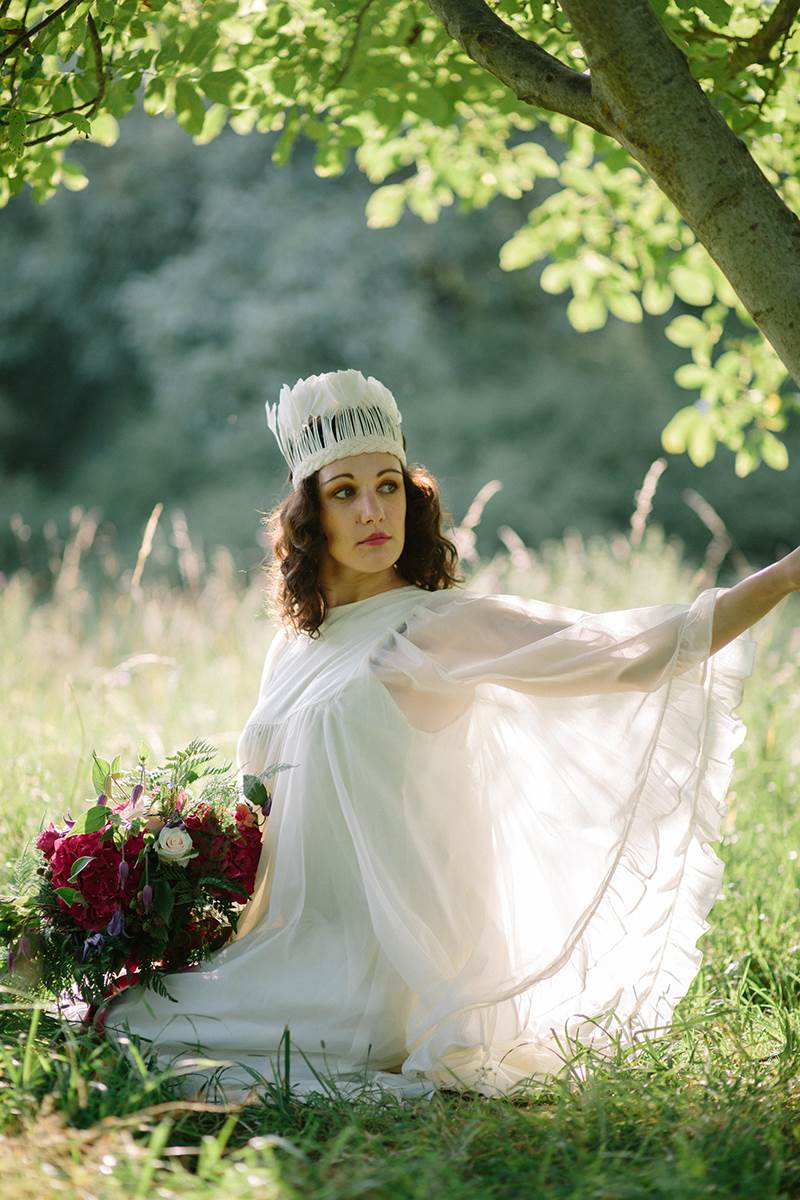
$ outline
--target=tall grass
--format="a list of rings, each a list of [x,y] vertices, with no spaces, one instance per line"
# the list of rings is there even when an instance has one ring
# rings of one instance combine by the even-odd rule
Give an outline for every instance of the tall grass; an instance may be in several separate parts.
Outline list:
[[[257,1104],[215,1107],[181,1099],[175,1079],[141,1060],[133,1069],[110,1044],[59,1021],[47,1005],[20,997],[7,978],[0,980],[0,1173],[6,1197],[314,1197],[558,1197],[786,1197],[800,1195],[799,1039],[800,747],[800,629],[795,597],[758,624],[758,658],[740,710],[749,734],[737,756],[720,854],[727,863],[723,889],[701,943],[705,960],[668,1033],[638,1050],[593,1063],[587,1075],[544,1083],[524,1099],[496,1101],[444,1092],[422,1102],[365,1102],[318,1096],[301,1105],[276,1089]],[[88,794],[91,749],[131,761],[142,738],[159,758],[200,731],[228,758],[251,706],[271,629],[264,615],[260,578],[242,580],[224,547],[205,560],[195,549],[182,514],[155,506],[136,563],[122,565],[109,547],[92,544],[97,515],[76,511],[71,539],[52,560],[52,585],[45,600],[24,570],[5,580],[0,595],[0,668],[6,716],[0,726],[1,889],[21,844]],[[471,587],[534,596],[595,611],[692,598],[700,588],[752,569],[736,552],[720,519],[695,494],[685,497],[710,530],[705,563],[686,563],[681,544],[647,520],[662,467],[658,459],[642,484],[627,532],[584,540],[574,531],[533,551],[509,528],[499,530],[504,549],[488,562],[475,557],[473,532],[496,485],[488,483],[454,531]],[[157,579],[154,557],[165,521],[171,521],[176,583]],[[105,587],[87,584],[87,559],[94,553]]]

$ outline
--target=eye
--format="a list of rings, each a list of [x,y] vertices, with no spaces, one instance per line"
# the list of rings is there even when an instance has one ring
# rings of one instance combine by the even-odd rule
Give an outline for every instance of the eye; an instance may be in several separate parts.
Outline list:
[[[351,485],[344,485],[331,494],[330,496],[335,499],[339,497],[341,493],[353,491]],[[387,480],[379,486],[383,487],[388,485],[392,492],[398,491],[398,484],[392,480]]]

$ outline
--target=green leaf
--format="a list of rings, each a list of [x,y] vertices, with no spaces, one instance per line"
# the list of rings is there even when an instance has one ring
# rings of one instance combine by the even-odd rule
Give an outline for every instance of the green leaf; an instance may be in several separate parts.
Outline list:
[[[328,137],[319,144],[314,161],[314,173],[321,178],[337,177],[343,174],[346,168],[351,147],[345,139]]]
[[[56,895],[59,896],[69,905],[77,903],[86,906],[88,902],[81,892],[73,888],[67,887],[62,887],[54,889]]]
[[[103,146],[113,146],[119,138],[119,124],[113,115],[109,112],[101,112],[92,118],[90,125],[92,141]]]
[[[168,925],[174,906],[175,898],[174,893],[167,881],[163,879],[156,880],[153,896],[153,905],[155,910],[164,923]]]
[[[118,119],[126,115],[134,106],[136,102],[136,92],[132,90],[129,82],[124,80],[118,80],[107,89],[104,105],[106,110]]]
[[[603,300],[598,294],[594,293],[586,297],[574,297],[567,306],[567,316],[574,328],[580,332],[585,332],[601,328],[605,325],[607,318],[607,310]]]
[[[631,323],[638,323],[642,321],[643,317],[642,307],[637,297],[631,293],[605,292],[604,298],[610,312],[620,320]]]
[[[712,461],[716,453],[717,441],[715,434],[710,422],[701,418],[691,431],[687,441],[687,452],[694,465],[701,467]]]
[[[74,861],[69,877],[69,882],[73,882],[81,871],[91,862],[94,861],[95,856],[83,856]]]
[[[376,189],[372,194],[367,202],[365,211],[368,228],[387,228],[396,225],[402,216],[406,201],[407,190],[404,184],[392,184]]]
[[[22,72],[20,77],[24,80],[28,80],[39,74],[43,61],[43,55],[40,53],[36,53],[30,61],[26,68]]]
[[[773,469],[781,471],[786,469],[789,464],[789,457],[788,450],[785,444],[773,434],[768,431],[764,431],[762,436],[761,451],[764,462]]]
[[[265,786],[258,776],[250,774],[243,774],[242,789],[245,796],[249,801],[259,807],[263,806],[268,801],[268,793]]]
[[[285,165],[288,160],[296,138],[304,123],[300,110],[293,108],[285,114],[283,131],[274,146],[271,157],[272,162],[279,166]]]
[[[705,307],[711,303],[714,297],[714,290],[712,280],[706,275],[685,266],[675,266],[669,273],[669,280],[677,296],[686,303],[700,307]]]
[[[73,191],[81,191],[87,186],[89,181],[77,164],[71,161],[63,160],[61,165],[62,177],[62,182],[67,189]]]
[[[245,136],[251,132],[255,125],[259,115],[257,108],[240,108],[231,112],[229,118],[228,122],[230,126],[235,132],[241,136]]]
[[[155,76],[147,83],[143,98],[143,109],[149,115],[157,115],[163,112],[167,104],[168,94],[167,81],[159,76]]]
[[[13,110],[9,113],[8,120],[8,138],[10,147],[13,154],[18,158],[23,154],[26,131],[26,120],[24,114],[17,110]]]
[[[214,103],[206,110],[203,128],[200,134],[194,138],[195,144],[203,145],[208,143],[218,136],[224,127],[230,111],[226,105],[218,103]]]
[[[664,331],[666,337],[676,345],[686,348],[692,347],[705,339],[708,330],[704,322],[691,315],[682,315],[672,320]]]
[[[102,828],[110,818],[109,809],[103,805],[94,805],[79,816],[74,825],[65,836],[68,837],[75,836],[79,834],[95,832]]]
[[[570,285],[575,267],[573,260],[563,262],[549,263],[543,270],[539,279],[540,287],[549,294],[560,294]]]
[[[674,291],[668,284],[659,282],[653,279],[647,279],[642,290],[642,303],[645,310],[652,315],[661,315],[668,312],[674,301]]]
[[[59,111],[65,108],[70,107],[73,103],[73,95],[70,87],[67,81],[63,79],[58,82],[53,91],[50,109],[50,111]]]
[[[695,0],[695,6],[703,12],[704,12],[711,22],[720,28],[728,24],[733,13],[733,7],[725,0]]]
[[[245,75],[237,69],[232,68],[206,73],[198,81],[199,88],[209,100],[227,105],[231,107],[246,101],[249,89]]]
[[[760,464],[761,460],[750,444],[746,444],[737,452],[735,460],[735,474],[741,478],[745,477],[758,468]]]
[[[541,257],[541,242],[537,231],[529,227],[523,227],[501,246],[499,256],[499,265],[503,271],[512,271],[526,267]]]
[[[93,102],[97,96],[97,85],[96,80],[92,74],[86,73],[73,76],[71,82],[76,95],[79,100],[86,102]]]
[[[664,449],[671,453],[677,454],[686,452],[688,439],[695,426],[702,417],[699,412],[692,404],[679,410],[671,419],[661,433],[661,443]]]
[[[185,80],[177,80],[175,91],[175,106],[177,123],[191,135],[201,135],[204,126],[205,118],[205,108],[201,99],[194,87]]]
[[[213,20],[208,20],[193,29],[182,48],[181,61],[185,66],[201,66],[208,62],[219,41],[218,28]]]
[[[675,380],[679,387],[689,389],[696,389],[700,388],[707,382],[710,368],[693,363],[689,363],[683,365],[677,369],[674,375]]]
[[[105,790],[107,777],[111,770],[111,766],[108,761],[98,758],[93,750],[92,785],[96,793],[99,794]]]

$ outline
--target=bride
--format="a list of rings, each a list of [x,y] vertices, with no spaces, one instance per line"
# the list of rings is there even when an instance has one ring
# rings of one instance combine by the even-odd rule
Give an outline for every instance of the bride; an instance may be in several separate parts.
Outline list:
[[[286,384],[266,417],[290,470],[291,492],[272,513],[271,599],[279,627],[266,653],[257,701],[237,742],[237,769],[262,776],[267,765],[292,764],[270,780],[273,799],[255,887],[233,940],[200,966],[165,977],[174,1001],[134,985],[109,1002],[105,1033],[141,1037],[161,1065],[178,1065],[194,1087],[212,1077],[228,1100],[281,1075],[296,1094],[368,1087],[413,1096],[453,1087],[495,1097],[564,1070],[581,1047],[628,1046],[667,1027],[703,960],[697,944],[719,890],[723,866],[710,844],[719,838],[734,753],[746,730],[735,714],[757,647],[745,631],[800,585],[800,549],[729,588],[708,588],[690,602],[594,613],[510,595],[484,595],[458,584],[456,547],[442,534],[438,487],[425,468],[407,465],[400,413],[389,389],[355,370],[341,370]]]

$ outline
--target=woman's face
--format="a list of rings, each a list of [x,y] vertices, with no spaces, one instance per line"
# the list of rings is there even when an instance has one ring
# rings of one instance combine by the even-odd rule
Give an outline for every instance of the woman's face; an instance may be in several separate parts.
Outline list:
[[[392,568],[402,554],[405,537],[406,499],[403,475],[398,458],[389,452],[369,452],[345,457],[321,468],[317,478],[320,503],[320,518],[327,545],[322,566],[323,578],[354,583],[381,571],[396,577]],[[365,540],[376,534],[384,535],[382,541]]]

